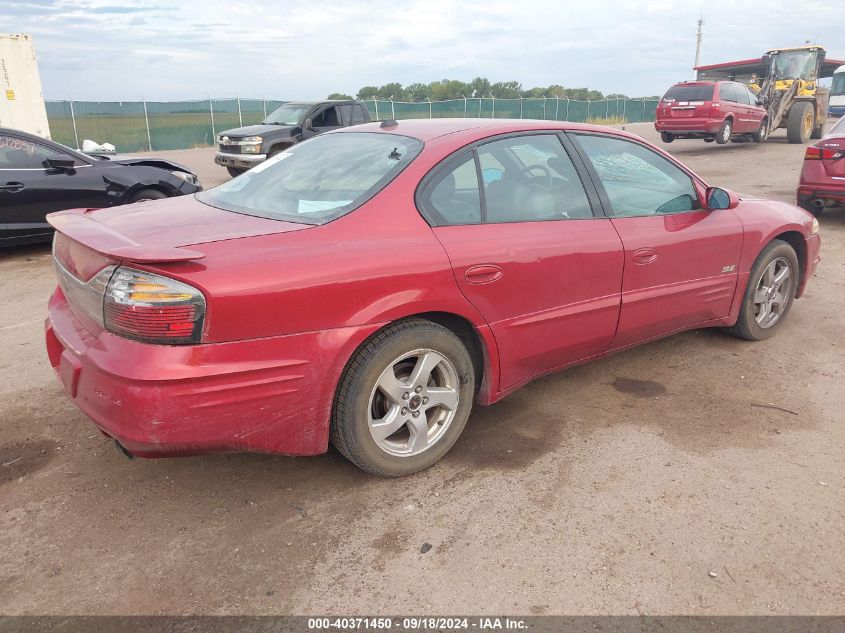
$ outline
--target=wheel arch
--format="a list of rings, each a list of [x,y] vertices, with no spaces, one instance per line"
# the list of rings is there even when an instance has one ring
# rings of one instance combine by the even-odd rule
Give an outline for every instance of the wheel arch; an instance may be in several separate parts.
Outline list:
[[[460,339],[470,354],[476,374],[476,401],[480,404],[491,404],[495,399],[499,366],[497,346],[488,326],[478,326],[465,316],[454,312],[431,310],[427,311],[411,313],[383,323],[362,340],[343,361],[342,369],[339,374],[338,385],[343,378],[358,352],[385,329],[400,322],[415,319],[424,319],[445,327]]]
[[[795,250],[799,264],[799,279],[803,279],[808,266],[807,257],[807,249],[804,237],[800,232],[790,230],[778,234],[772,237],[763,247],[764,248],[774,240],[780,240],[786,242]],[[796,284],[796,296],[798,296],[802,285],[803,284]]]

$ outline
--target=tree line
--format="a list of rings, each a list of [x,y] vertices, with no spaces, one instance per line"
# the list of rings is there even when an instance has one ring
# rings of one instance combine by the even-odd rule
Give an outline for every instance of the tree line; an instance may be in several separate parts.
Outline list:
[[[604,95],[599,91],[586,88],[566,88],[561,85],[554,84],[547,87],[536,87],[525,89],[519,81],[507,81],[491,83],[487,78],[477,77],[469,82],[445,79],[428,83],[413,83],[405,86],[397,82],[387,83],[381,86],[365,86],[359,89],[354,98],[361,100],[386,100],[420,102],[428,100],[435,101],[469,98],[555,98],[579,100],[627,99],[627,95],[616,93]],[[336,92],[329,95],[328,99],[351,99],[352,95]]]

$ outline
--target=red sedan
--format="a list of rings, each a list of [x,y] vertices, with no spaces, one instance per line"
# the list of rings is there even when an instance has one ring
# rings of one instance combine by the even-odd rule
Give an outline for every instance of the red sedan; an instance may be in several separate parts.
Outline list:
[[[758,340],[774,335],[819,262],[818,226],[812,215],[790,204],[748,198],[710,186],[670,156],[630,133],[594,126],[534,121],[442,119],[356,126],[304,142],[219,187],[192,196],[101,210],[81,209],[53,214],[55,266],[60,284],[49,303],[46,337],[50,361],[67,393],[95,424],[130,454],[147,457],[238,450],[300,455],[324,453],[330,441],[360,468],[385,476],[406,475],[435,463],[450,449],[464,428],[473,404],[488,405],[542,375],[686,329],[717,325],[742,338]]]
[[[842,117],[836,124],[821,140],[806,149],[797,196],[799,205],[816,215],[820,215],[826,207],[845,206],[845,117]]]

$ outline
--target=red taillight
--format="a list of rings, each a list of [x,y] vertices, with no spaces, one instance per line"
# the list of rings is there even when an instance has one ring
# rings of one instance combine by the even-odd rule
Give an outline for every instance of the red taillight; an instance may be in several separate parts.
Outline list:
[[[120,266],[113,275],[106,290],[104,300],[104,323],[107,330],[122,336],[149,343],[180,344],[196,343],[200,341],[206,300],[200,291],[184,283],[159,275]]]
[[[711,117],[716,117],[721,116],[721,104],[717,101],[713,101],[709,103],[709,113]]]
[[[829,148],[823,148],[816,146],[810,146],[806,148],[804,160],[835,160],[841,158],[845,155],[843,152]]]

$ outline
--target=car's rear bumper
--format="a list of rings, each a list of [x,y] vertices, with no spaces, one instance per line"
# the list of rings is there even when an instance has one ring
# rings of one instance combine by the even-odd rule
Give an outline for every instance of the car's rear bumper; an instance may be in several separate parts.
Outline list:
[[[268,155],[264,154],[232,154],[218,151],[215,156],[215,163],[222,166],[235,168],[248,169],[265,161]]]
[[[668,132],[674,135],[691,135],[689,136],[714,135],[719,129],[722,122],[718,120],[698,118],[678,117],[680,118],[662,118],[655,121],[655,129],[659,132]]]
[[[147,345],[104,332],[96,335],[85,329],[75,317],[61,292],[57,290],[49,302],[49,315],[45,325],[48,356],[60,383],[74,402],[107,435],[115,439],[131,454],[144,457],[174,456],[226,451],[249,451],[296,455],[312,455],[326,451],[332,398],[342,366],[341,351],[348,345],[354,346],[369,334],[373,327],[342,329],[228,343],[185,346]]]
[[[803,207],[814,199],[845,203],[845,180],[843,180],[841,185],[833,182],[815,184],[813,183],[803,183],[799,185],[797,192],[797,199],[798,205]]]

